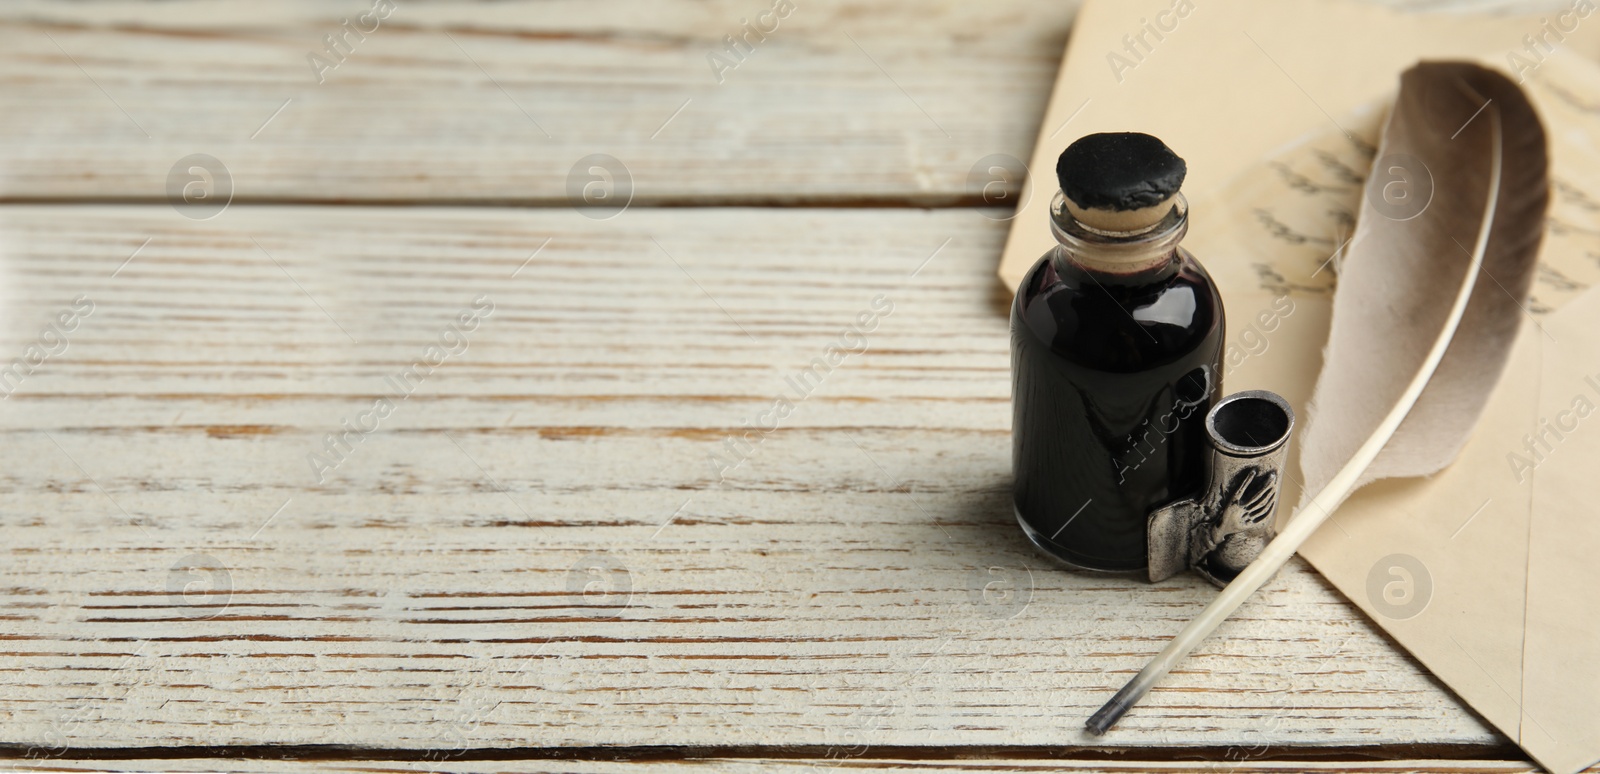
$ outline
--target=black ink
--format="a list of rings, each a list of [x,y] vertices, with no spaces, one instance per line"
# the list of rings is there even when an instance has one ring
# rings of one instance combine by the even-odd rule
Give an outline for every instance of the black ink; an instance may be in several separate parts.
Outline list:
[[[1063,247],[1042,258],[1024,278],[1012,309],[1015,504],[1019,517],[1042,548],[1072,564],[1097,570],[1136,571],[1146,567],[1146,526],[1149,510],[1203,485],[1205,439],[1204,418],[1220,388],[1224,324],[1220,298],[1205,270],[1183,248],[1174,248],[1165,264],[1130,276],[1090,270],[1069,259]]]

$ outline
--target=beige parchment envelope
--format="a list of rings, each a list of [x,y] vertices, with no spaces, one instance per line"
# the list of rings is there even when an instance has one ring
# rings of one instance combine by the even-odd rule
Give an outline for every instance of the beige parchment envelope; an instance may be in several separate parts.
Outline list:
[[[1224,390],[1264,388],[1283,394],[1302,414],[1321,365],[1340,249],[1350,234],[1382,119],[1402,70],[1421,58],[1467,58],[1509,70],[1519,62],[1535,61],[1524,82],[1550,133],[1553,190],[1549,225],[1523,331],[1473,436],[1455,463],[1433,478],[1377,482],[1356,493],[1300,553],[1465,701],[1549,770],[1565,774],[1600,760],[1600,518],[1591,515],[1600,485],[1600,293],[1600,281],[1600,67],[1586,57],[1600,51],[1600,11],[1583,20],[1540,60],[1527,58],[1524,35],[1538,35],[1561,11],[1539,17],[1421,16],[1321,0],[1213,0],[1192,4],[1187,17],[1156,16],[1180,6],[1168,0],[1120,2],[1089,0],[1080,12],[1031,165],[1039,174],[1013,226],[999,274],[1010,287],[1052,243],[1046,218],[1055,155],[1075,138],[1094,131],[1144,131],[1160,136],[1190,163],[1191,232],[1185,243],[1206,264],[1223,293],[1229,321]],[[1299,501],[1297,458],[1291,458],[1283,502]],[[1173,29],[1135,41],[1133,61],[1126,41],[1157,19]]]

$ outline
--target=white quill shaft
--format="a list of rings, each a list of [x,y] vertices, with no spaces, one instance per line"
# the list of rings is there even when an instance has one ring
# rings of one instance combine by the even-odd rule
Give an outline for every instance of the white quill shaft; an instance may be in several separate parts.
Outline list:
[[[1489,179],[1483,215],[1467,272],[1441,331],[1417,372],[1387,416],[1327,485],[1289,520],[1282,532],[1266,546],[1265,550],[1120,691],[1087,721],[1086,728],[1095,735],[1102,734],[1279,570],[1358,485],[1364,473],[1398,429],[1434,375],[1452,341],[1464,315],[1482,267],[1500,194],[1503,157],[1502,131],[1498,110],[1487,111],[1492,133]]]

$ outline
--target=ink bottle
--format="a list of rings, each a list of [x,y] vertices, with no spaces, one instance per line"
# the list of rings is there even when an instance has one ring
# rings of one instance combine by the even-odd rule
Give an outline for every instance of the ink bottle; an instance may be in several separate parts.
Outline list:
[[[1204,484],[1206,459],[1205,418],[1215,398],[1221,395],[1221,356],[1226,332],[1221,298],[1203,267],[1179,243],[1187,231],[1188,204],[1179,191],[1187,165],[1157,138],[1134,132],[1084,136],[1062,152],[1056,170],[1061,189],[1050,206],[1051,227],[1058,244],[1044,255],[1020,283],[1011,311],[1014,501],[1016,517],[1030,540],[1047,555],[1074,569],[1133,573],[1147,569],[1147,521],[1152,509],[1197,491]]]

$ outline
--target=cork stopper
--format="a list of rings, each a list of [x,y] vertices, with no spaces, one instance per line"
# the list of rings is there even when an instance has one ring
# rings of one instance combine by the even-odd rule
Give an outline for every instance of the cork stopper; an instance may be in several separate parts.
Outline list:
[[[1153,227],[1162,221],[1171,209],[1186,174],[1186,163],[1158,139],[1146,133],[1092,133],[1073,142],[1059,157],[1056,171],[1069,213],[1082,224],[1098,232],[1139,232]]]

